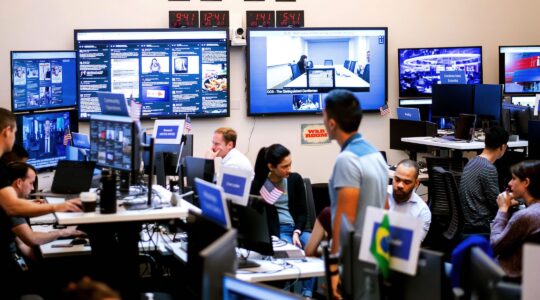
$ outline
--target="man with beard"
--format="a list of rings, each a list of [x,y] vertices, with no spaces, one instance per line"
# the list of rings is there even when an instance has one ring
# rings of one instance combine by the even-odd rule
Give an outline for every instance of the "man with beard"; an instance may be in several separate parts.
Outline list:
[[[390,211],[395,211],[407,214],[413,217],[421,219],[423,223],[423,230],[422,241],[428,233],[431,221],[431,213],[426,203],[416,194],[414,190],[420,183],[418,179],[419,171],[418,164],[412,160],[406,159],[398,163],[395,172],[392,185],[388,187],[388,203]]]

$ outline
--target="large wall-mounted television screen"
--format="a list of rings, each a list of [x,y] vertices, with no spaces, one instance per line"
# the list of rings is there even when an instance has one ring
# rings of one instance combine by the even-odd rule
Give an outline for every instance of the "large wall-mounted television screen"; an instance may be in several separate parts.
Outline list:
[[[499,83],[504,85],[504,93],[509,94],[529,94],[540,93],[540,46],[499,46]]]
[[[387,28],[252,28],[247,32],[248,58],[248,115],[310,114],[321,113],[324,106],[324,98],[329,91],[336,88],[351,90],[359,99],[364,111],[375,111],[385,104],[387,99]]]
[[[430,97],[432,93],[432,87],[437,84],[480,84],[483,82],[482,71],[482,46],[475,46],[473,47],[448,47],[426,48],[418,48],[398,49],[400,97]]]
[[[75,30],[75,45],[78,57],[77,70],[80,119],[88,119],[90,115],[101,111],[96,92],[104,92],[123,93],[130,104],[131,100],[141,104],[141,119],[166,117],[172,118],[188,114],[192,117],[223,117],[229,115],[229,54],[227,29],[148,29],[144,30]]]
[[[77,95],[76,84],[76,53],[73,51],[12,51],[11,54],[11,100],[13,112],[32,111],[71,107],[75,107]]]
[[[58,163],[58,160],[66,159],[66,147],[71,141],[65,135],[71,132],[78,132],[78,127],[77,114],[76,110],[62,110],[58,111],[39,112],[22,114],[17,115],[17,140],[27,151],[29,155],[28,163],[32,165],[38,170],[49,169],[54,169]]]

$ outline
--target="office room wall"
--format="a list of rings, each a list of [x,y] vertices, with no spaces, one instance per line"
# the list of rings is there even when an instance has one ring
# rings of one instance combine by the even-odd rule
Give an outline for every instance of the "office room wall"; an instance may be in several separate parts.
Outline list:
[[[89,1],[67,0],[19,0],[15,1],[3,1],[0,5],[0,106],[10,108],[10,91],[9,50],[73,50],[73,30],[95,28],[159,28],[168,27],[168,10],[229,10],[232,14],[243,15],[246,10],[305,10],[305,26],[353,27],[358,26],[383,26],[389,28],[388,51],[388,99],[392,114],[383,118],[377,113],[366,114],[361,129],[367,139],[380,149],[388,151],[389,139],[389,118],[394,115],[398,99],[397,49],[408,47],[482,45],[483,49],[484,83],[498,83],[498,45],[540,44],[540,19],[537,15],[540,10],[540,2],[536,0],[503,1],[499,0],[465,0],[443,1],[413,0],[381,0],[377,1],[355,0],[298,0],[294,2],[277,2],[270,0],[259,2],[245,2],[241,0],[224,0],[220,2],[193,0],[186,2],[159,0],[97,0]],[[330,175],[334,160],[340,149],[335,142],[320,146],[302,146],[300,142],[300,124],[322,122],[322,116],[294,117],[246,117],[246,64],[244,47],[232,47],[231,52],[231,118],[193,120],[195,139],[195,155],[203,155],[210,145],[213,130],[220,126],[231,126],[239,131],[238,148],[254,162],[258,148],[278,141],[291,149],[293,154],[293,169],[316,182],[326,182]],[[389,159],[392,164],[406,156],[401,152],[389,151]],[[88,125],[82,124],[82,131],[88,131]],[[145,123],[145,127],[152,127],[151,123]]]

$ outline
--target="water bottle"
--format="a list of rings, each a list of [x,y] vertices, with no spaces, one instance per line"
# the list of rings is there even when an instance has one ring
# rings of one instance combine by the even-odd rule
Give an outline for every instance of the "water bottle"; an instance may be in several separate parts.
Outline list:
[[[102,185],[100,197],[100,212],[103,214],[112,214],[116,213],[117,209],[116,192],[116,179],[114,174],[110,171],[106,169],[102,171],[101,184]]]
[[[440,120],[440,127],[438,128],[443,129],[447,128],[445,126],[445,118],[441,117]]]

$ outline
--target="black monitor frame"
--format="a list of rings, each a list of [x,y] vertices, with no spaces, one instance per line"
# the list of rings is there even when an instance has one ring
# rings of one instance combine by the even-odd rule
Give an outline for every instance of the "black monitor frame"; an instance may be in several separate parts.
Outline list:
[[[528,133],[530,138],[528,140],[528,159],[531,159],[540,160],[540,120],[529,120],[528,125]]]
[[[470,114],[474,114],[474,86],[465,84],[439,84],[433,86],[431,113],[432,117],[443,117],[458,118],[460,113]]]
[[[426,121],[417,121],[393,119],[390,119],[390,149],[399,150],[403,150],[413,152],[428,152],[428,147],[424,145],[420,145],[411,143],[402,142],[401,138],[407,137],[434,136],[437,134],[437,124]]]

